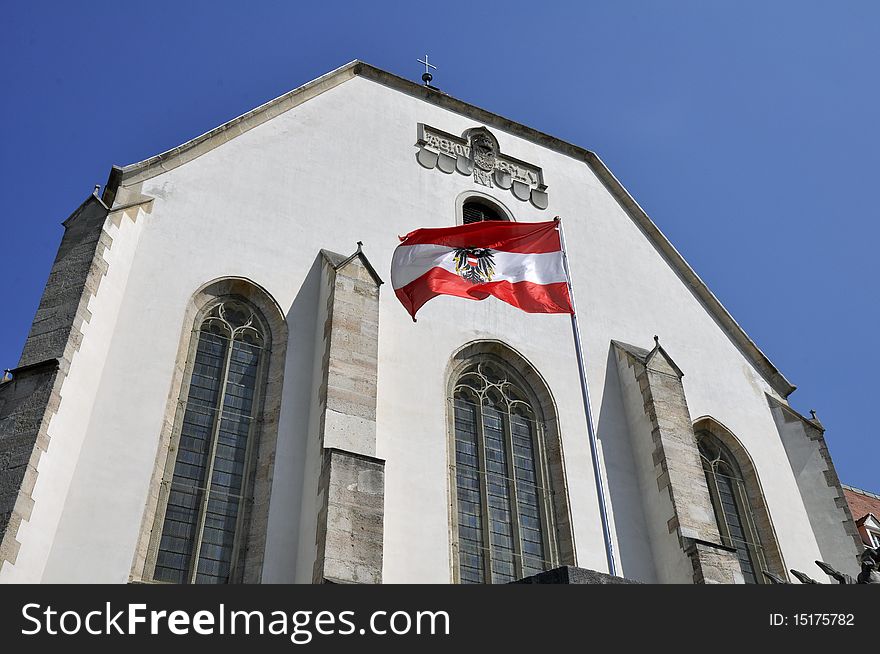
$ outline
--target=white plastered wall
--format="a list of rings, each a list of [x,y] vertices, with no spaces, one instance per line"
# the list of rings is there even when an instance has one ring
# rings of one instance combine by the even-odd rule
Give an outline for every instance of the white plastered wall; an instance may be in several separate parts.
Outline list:
[[[650,548],[640,540],[640,494],[628,445],[619,443],[625,423],[619,392],[609,348],[611,338],[649,348],[655,333],[682,370],[691,416],[712,415],[741,439],[755,462],[788,567],[810,568],[819,551],[764,395],[772,391],[585,163],[540,147],[489,125],[505,154],[542,166],[551,204],[544,212],[504,191],[476,185],[472,178],[423,168],[415,160],[416,123],[423,122],[455,134],[480,123],[357,76],[184,165],[144,182],[143,193],[156,198],[137,250],[109,345],[95,362],[101,380],[80,391],[95,401],[86,437],[46,569],[48,580],[126,581],[141,521],[180,337],[184,310],[191,294],[208,280],[240,275],[266,288],[288,316],[290,333],[264,575],[266,581],[310,581],[313,551],[314,527],[299,524],[303,495],[304,461],[313,390],[318,292],[314,264],[321,247],[348,255],[360,239],[371,262],[386,280],[396,237],[418,227],[454,225],[456,196],[468,189],[493,195],[521,221],[564,219],[582,325],[593,405],[608,471],[622,572],[649,581],[653,579]],[[450,577],[445,375],[450,355],[470,339],[499,338],[523,354],[546,379],[558,407],[579,566],[604,571],[605,558],[568,316],[526,314],[491,298],[481,303],[442,297],[427,303],[414,325],[387,285],[381,289],[377,437],[377,456],[386,459],[384,581],[389,582],[449,582]]]

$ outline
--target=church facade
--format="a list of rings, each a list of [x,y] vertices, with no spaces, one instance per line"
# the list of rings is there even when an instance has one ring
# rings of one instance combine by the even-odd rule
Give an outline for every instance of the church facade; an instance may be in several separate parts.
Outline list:
[[[166,153],[112,171],[103,193],[90,196],[70,217],[18,367],[0,384],[0,582],[221,583],[506,583],[565,565],[608,572],[596,484],[569,316],[525,313],[499,301],[438,297],[423,307],[415,324],[385,284],[397,238],[419,227],[442,227],[484,220],[546,221],[562,216],[581,326],[610,534],[618,575],[645,583],[764,583],[763,570],[789,580],[788,569],[812,569],[817,558],[855,575],[862,546],[817,419],[800,416],[786,401],[794,387],[752,341],[594,153],[356,60]]]

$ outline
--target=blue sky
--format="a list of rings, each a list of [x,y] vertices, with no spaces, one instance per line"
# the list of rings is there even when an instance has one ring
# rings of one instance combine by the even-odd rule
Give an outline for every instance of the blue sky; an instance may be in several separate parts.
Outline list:
[[[876,401],[879,258],[876,253],[880,229],[874,191],[880,171],[879,2],[706,1],[437,3],[391,2],[116,2],[56,3],[3,1],[0,124],[0,177],[5,183],[7,208],[0,217],[4,288],[0,327],[0,368],[15,367],[62,233],[61,223],[116,164],[128,164],[173,147],[356,57],[416,81],[423,69],[415,61],[427,52],[439,68],[434,82],[450,94],[597,152],[756,342],[799,389],[789,399],[802,414],[816,408],[842,481],[879,492],[880,433],[870,410]]]

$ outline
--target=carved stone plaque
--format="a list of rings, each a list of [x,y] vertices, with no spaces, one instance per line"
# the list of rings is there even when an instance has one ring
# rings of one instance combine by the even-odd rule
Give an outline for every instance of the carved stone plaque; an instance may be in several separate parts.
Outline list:
[[[541,168],[501,153],[497,139],[487,128],[481,127],[468,129],[459,137],[424,124],[418,123],[417,160],[423,167],[430,169],[436,168],[445,173],[455,172],[472,177],[477,184],[509,190],[520,200],[530,200],[538,209],[546,209],[548,205],[548,195]]]

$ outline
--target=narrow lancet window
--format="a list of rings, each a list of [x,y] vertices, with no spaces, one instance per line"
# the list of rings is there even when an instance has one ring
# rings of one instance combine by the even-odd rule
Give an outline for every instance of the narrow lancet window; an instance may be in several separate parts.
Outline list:
[[[455,451],[455,484],[457,528],[458,578],[462,583],[507,583],[553,567],[550,543],[554,532],[552,501],[544,452],[542,426],[526,393],[509,380],[504,367],[496,363],[480,362],[468,367],[459,377],[453,396]]]
[[[739,466],[727,447],[707,432],[699,432],[697,436],[700,455],[723,544],[735,548],[745,583],[753,584],[764,583],[762,570],[767,569],[762,545],[755,524],[755,519],[749,503],[744,480]]]
[[[153,580],[175,583],[227,583],[233,578],[246,532],[245,524],[252,483],[250,478],[257,432],[255,424],[258,417],[267,347],[267,332],[250,304],[227,297],[212,307],[198,326],[196,344],[189,368],[189,382],[178,411],[177,450],[169,486]]]

